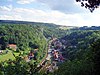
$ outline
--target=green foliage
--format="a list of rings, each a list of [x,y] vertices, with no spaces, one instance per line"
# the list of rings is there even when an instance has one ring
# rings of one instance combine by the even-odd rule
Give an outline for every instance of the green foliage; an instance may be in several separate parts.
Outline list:
[[[0,63],[0,75],[34,75],[35,74],[36,75],[37,71],[35,71],[36,65],[34,63],[28,62],[27,62],[19,57],[17,57],[16,60],[12,61],[13,60],[8,60],[10,61]]]
[[[90,30],[86,30],[82,31],[80,30],[78,31],[79,30],[72,32],[72,33],[67,35],[67,36],[61,38],[62,41],[62,39],[65,40],[65,43],[64,43],[66,47],[64,54],[66,58],[71,59],[69,60],[73,59],[72,60],[76,58],[78,58],[82,59],[83,56],[84,58],[83,54],[89,50],[90,50],[90,45],[98,39],[100,38],[100,31],[96,31],[92,30],[94,31]]]
[[[33,50],[37,48],[38,48],[38,54],[37,57],[39,61],[39,57],[42,56],[45,51],[47,43],[45,38],[39,29],[39,27],[38,29],[36,25],[35,27],[31,25],[21,24],[8,24],[6,23],[2,24],[1,22],[0,27],[0,48],[4,50],[6,49],[8,44],[16,44],[17,46],[17,50],[16,51],[18,52],[23,51],[28,52],[26,54],[30,51],[28,50]]]
[[[67,59],[64,63],[60,64],[59,68],[53,73],[47,74],[50,75],[96,75],[94,74],[100,72],[99,68],[100,60],[100,50],[99,52],[100,46],[100,40],[98,40],[100,37],[100,31],[97,29],[100,29],[99,27],[93,27],[89,29],[88,27],[88,29],[85,27],[77,29],[72,29],[64,30],[59,27],[61,26],[56,26],[53,24],[44,23],[18,22],[13,23],[11,20],[11,23],[1,23],[0,26],[0,49],[6,49],[8,44],[16,44],[18,48],[17,47],[16,53],[14,52],[13,51],[13,56],[15,56],[15,60],[10,60],[3,62],[0,63],[0,75],[46,75],[46,73],[44,71],[40,73],[38,73],[36,67],[45,55],[46,54],[47,46],[46,38],[50,38],[53,36],[54,36],[61,39],[60,40],[65,47],[65,49],[62,49],[62,55]],[[20,57],[22,57],[28,55],[28,52],[31,50],[35,50],[33,49],[38,48],[38,53],[37,51],[34,55],[36,56],[37,60],[33,60],[29,62],[27,62]],[[21,53],[22,56],[18,56],[17,53]],[[62,42],[63,39],[66,42]],[[92,29],[93,28],[93,30],[90,29]],[[95,29],[96,28],[96,31]]]
[[[92,55],[93,54],[92,59],[93,61],[92,62],[94,63],[94,67],[93,70],[95,71],[92,71],[96,74],[94,75],[99,75],[100,73],[100,39],[99,39],[91,45],[92,49],[91,47],[92,51]]]
[[[100,40],[98,40],[100,37],[100,31],[96,31],[92,30],[94,31],[90,30],[92,31],[88,30],[81,31],[79,30],[80,31],[76,30],[78,31],[73,32],[69,35],[66,36],[60,39],[66,40],[64,41],[67,41],[63,43],[66,45],[66,49],[64,50],[63,54],[67,59],[67,61],[60,65],[57,71],[55,71],[54,75],[96,75],[100,74],[99,71],[100,73],[100,65],[99,67],[100,61],[99,63],[100,59],[99,61],[100,57]]]
[[[91,62],[87,62],[83,60],[76,60],[70,61],[70,60],[64,63],[59,67],[58,71],[56,71],[54,75],[57,75],[55,74],[60,75],[92,75],[92,63]]]

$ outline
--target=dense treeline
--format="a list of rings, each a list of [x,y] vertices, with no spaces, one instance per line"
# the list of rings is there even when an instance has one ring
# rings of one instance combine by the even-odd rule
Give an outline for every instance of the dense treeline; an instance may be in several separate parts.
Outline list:
[[[38,48],[39,57],[42,56],[43,58],[43,53],[45,53],[45,48],[47,44],[46,41],[45,37],[43,35],[39,29],[39,28],[34,27],[30,25],[20,24],[1,24],[0,27],[0,49],[6,50],[4,49],[6,49],[8,44],[16,44],[17,46],[17,51],[24,51],[33,50],[37,48]]]
[[[39,31],[43,32],[44,36],[47,38],[54,36],[54,37],[61,38],[61,37],[66,35],[67,34],[71,32],[66,29],[66,30],[59,28],[62,26],[51,23],[46,23],[34,22],[20,21],[6,20],[0,20],[0,23],[3,24],[7,23],[8,24],[24,24],[31,25],[36,28],[40,30]],[[65,27],[68,28],[69,30],[69,27]]]
[[[53,73],[48,74],[51,75],[99,75],[100,69],[99,70],[100,58],[100,27],[84,27],[69,29],[65,30],[60,28],[60,26],[55,26],[54,24],[29,22],[18,22],[14,21],[9,22],[9,20],[7,23],[1,22],[0,27],[0,49],[6,49],[8,44],[16,44],[18,48],[17,47],[17,51],[26,51],[33,50],[36,48],[38,48],[38,60],[34,61],[27,62],[18,56],[15,60],[10,60],[3,62],[0,63],[0,75],[38,75],[45,75],[45,72],[38,73],[37,68],[36,70],[37,62],[44,57],[45,53],[45,49],[47,44],[46,39],[47,38],[54,36],[58,38],[60,38],[60,40],[65,47],[66,48],[62,48],[62,54],[66,60],[64,63],[58,64],[59,66],[58,70],[57,70]]]
[[[71,34],[64,37],[63,36],[63,40],[67,40],[64,42],[68,42],[63,44],[66,44],[66,49],[64,51],[63,55],[67,58],[66,62],[65,62],[59,66],[59,68],[57,71],[56,70],[54,75],[68,75],[66,74],[71,75],[98,75],[100,70],[99,67],[100,61],[99,63],[100,59],[100,54],[99,56],[100,52],[99,50],[100,48],[99,49],[100,41],[100,31],[77,31],[76,33],[76,31],[72,33]]]
[[[5,51],[9,47],[6,47],[10,44],[14,44],[17,45],[17,50],[15,50],[19,53],[21,53],[21,54],[22,55],[16,56],[15,57],[13,50],[12,52],[15,58],[15,60],[5,60],[4,62],[0,62],[0,75],[20,75],[24,74],[25,75],[29,75],[34,73],[38,73],[37,72],[35,69],[37,65],[38,61],[39,63],[40,61],[45,55],[46,54],[47,42],[45,37],[41,31],[41,30],[38,26],[34,26],[25,24],[15,24],[1,23],[0,26],[0,50],[4,50]],[[24,56],[23,55],[28,56],[28,55],[31,50],[35,51],[33,50],[38,49],[37,54],[38,55],[34,54],[34,55],[38,57],[35,58],[37,58],[34,62],[34,60],[29,61],[31,62],[26,62],[26,60],[22,58],[24,58]],[[24,53],[22,54],[21,51],[22,52]]]
[[[64,41],[66,42],[62,43],[66,45],[66,49],[64,53],[65,53],[66,58],[71,59],[77,58],[75,57],[77,56],[78,57],[83,56],[81,54],[79,55],[80,52],[84,52],[83,53],[88,50],[88,49],[92,43],[96,41],[96,40],[100,38],[100,31],[91,31],[87,30],[83,31],[77,31],[73,32],[70,34],[60,39],[64,39],[60,41],[66,40]]]

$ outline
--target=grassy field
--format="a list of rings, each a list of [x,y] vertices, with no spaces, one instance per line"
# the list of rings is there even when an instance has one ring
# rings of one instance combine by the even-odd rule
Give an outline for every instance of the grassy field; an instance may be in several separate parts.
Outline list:
[[[11,59],[14,60],[15,58],[12,53],[12,51],[8,50],[8,53],[6,54],[1,54],[0,57],[0,62],[3,61]],[[14,51],[15,56],[18,56],[20,54],[15,52]]]
[[[10,59],[14,60],[15,58],[10,50],[7,54],[1,54],[0,57],[0,62],[3,61]]]

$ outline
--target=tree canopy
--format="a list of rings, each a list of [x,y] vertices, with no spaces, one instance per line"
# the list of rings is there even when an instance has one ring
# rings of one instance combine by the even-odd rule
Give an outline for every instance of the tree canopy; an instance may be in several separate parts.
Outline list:
[[[80,2],[82,7],[86,7],[84,8],[88,9],[92,12],[97,8],[100,6],[100,0],[76,0],[76,2]]]

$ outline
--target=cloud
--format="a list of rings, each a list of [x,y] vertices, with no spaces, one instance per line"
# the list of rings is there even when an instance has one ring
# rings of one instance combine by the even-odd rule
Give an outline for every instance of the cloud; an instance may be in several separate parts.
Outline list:
[[[9,5],[5,6],[0,6],[0,11],[11,11],[12,9],[12,5]]]
[[[0,19],[3,20],[22,20],[22,17],[19,15],[0,15]]]
[[[61,25],[72,26],[94,26],[92,25],[97,26],[99,26],[100,24],[99,22],[100,18],[100,17],[97,16],[100,16],[100,11],[99,9],[95,11],[93,12],[95,13],[72,13],[74,14],[67,13],[67,14],[57,10],[51,10],[47,11],[33,8],[23,8],[19,7],[21,8],[16,7],[12,7],[12,5],[7,5],[5,6],[0,6],[0,10],[5,14],[0,14],[0,19],[11,20],[18,20],[29,21],[40,22],[53,23]],[[4,13],[5,12],[7,13]]]
[[[68,25],[68,22],[69,24],[68,19],[70,16],[68,16],[65,14],[58,11],[54,11],[46,12],[42,10],[35,9],[31,9],[19,8],[15,8],[14,11],[15,12],[18,14],[19,13],[22,17],[23,15],[23,20],[29,21],[42,22],[52,23],[59,24],[64,24],[65,26],[66,22]]]
[[[69,14],[67,13],[73,13],[71,14],[76,13],[82,13],[88,11],[80,6],[82,5],[79,5],[79,4],[74,1],[76,0],[37,0],[38,2],[46,4],[53,10],[55,10],[65,13]]]
[[[17,3],[20,4],[31,4],[29,3],[36,1],[34,0],[18,0]]]

